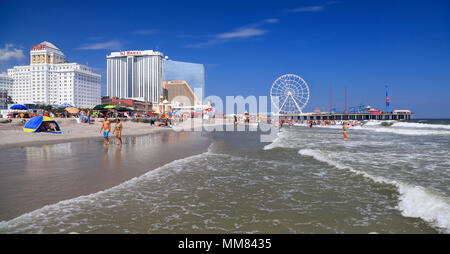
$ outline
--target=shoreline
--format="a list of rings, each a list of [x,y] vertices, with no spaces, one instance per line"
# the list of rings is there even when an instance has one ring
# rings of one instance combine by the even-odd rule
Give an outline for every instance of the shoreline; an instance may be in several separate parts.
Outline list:
[[[82,124],[76,123],[76,120],[71,118],[65,118],[61,119],[55,119],[63,132],[62,134],[42,133],[27,133],[22,130],[24,125],[21,125],[19,119],[15,119],[10,123],[6,123],[0,124],[0,150],[13,148],[35,146],[48,145],[71,142],[88,140],[99,141],[103,139],[102,133],[100,133],[101,119],[95,119],[94,123],[90,124]],[[228,125],[228,123],[219,120],[217,123],[203,124],[201,119],[189,119],[172,128],[166,127],[156,127],[152,126],[148,123],[127,121],[122,121],[124,128],[122,134],[122,138],[131,137],[135,137],[148,135],[153,133],[168,132],[183,132],[187,131],[195,132],[192,127],[194,123],[197,126],[201,126],[201,131],[221,125]],[[111,131],[109,136],[110,140],[115,140],[115,136]],[[111,123],[112,130],[114,127],[114,123]]]
[[[128,135],[123,137],[123,145],[105,145],[100,141],[89,139],[84,142],[61,140],[55,140],[58,144],[39,147],[27,146],[1,150],[0,157],[4,170],[0,171],[0,191],[4,197],[0,199],[0,221],[7,221],[45,206],[106,190],[177,160],[206,152],[211,142],[209,138],[197,133],[184,131],[180,132],[164,132],[163,130],[143,134]]]
[[[86,140],[100,140],[104,138],[100,132],[101,122],[99,121],[95,121],[91,124],[78,124],[75,119],[68,118],[66,119],[55,119],[63,132],[60,134],[44,133],[27,133],[22,130],[23,126],[19,121],[13,121],[13,122],[0,125],[0,149],[6,149],[11,148],[33,146],[54,144]],[[167,130],[169,128],[159,127],[153,127],[148,124],[136,122],[125,122],[122,137],[136,136],[140,136]],[[115,138],[114,134],[109,136],[110,139]],[[112,129],[115,124],[112,123]]]

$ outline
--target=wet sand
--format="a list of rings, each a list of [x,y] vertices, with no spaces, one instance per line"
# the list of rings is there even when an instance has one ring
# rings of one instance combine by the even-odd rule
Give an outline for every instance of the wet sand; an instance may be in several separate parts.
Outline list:
[[[7,148],[0,149],[0,160],[2,164],[0,174],[0,221],[10,219],[50,204],[104,190],[110,188],[175,160],[207,151],[210,141],[199,132],[186,132],[166,131],[142,136],[135,136],[123,137],[123,146],[115,145],[115,140],[109,145],[104,145],[102,140],[92,140],[75,141],[57,144]]]

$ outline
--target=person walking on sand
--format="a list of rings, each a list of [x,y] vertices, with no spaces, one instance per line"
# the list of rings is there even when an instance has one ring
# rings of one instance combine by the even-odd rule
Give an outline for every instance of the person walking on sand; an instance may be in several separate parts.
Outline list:
[[[114,131],[115,135],[116,133],[117,145],[122,144],[121,135],[123,127],[121,121],[120,123],[120,119],[118,119],[117,118],[115,127]]]
[[[103,129],[103,134],[106,146],[107,145],[109,145],[109,139],[108,137],[110,129],[110,122],[107,117],[104,117],[104,120],[101,127],[100,132],[101,133]]]
[[[89,109],[86,116],[86,123],[90,124],[91,113]]]
[[[348,130],[347,122],[344,122],[343,129],[344,140],[347,140],[348,136],[347,132]]]

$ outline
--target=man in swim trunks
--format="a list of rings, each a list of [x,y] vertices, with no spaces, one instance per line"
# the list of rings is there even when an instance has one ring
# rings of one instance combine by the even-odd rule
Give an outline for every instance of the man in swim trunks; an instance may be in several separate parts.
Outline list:
[[[115,135],[116,134],[117,144],[118,146],[120,141],[120,145],[122,144],[121,135],[122,129],[123,127],[121,121],[120,123],[120,119],[118,119],[117,118],[115,127],[114,131]]]
[[[347,130],[348,129],[347,122],[344,122],[343,129],[344,140],[347,140],[348,137]]]
[[[100,132],[101,133],[103,129],[103,134],[106,146],[107,145],[109,144],[109,139],[108,137],[110,129],[110,122],[107,117],[104,117],[104,120],[101,127]]]

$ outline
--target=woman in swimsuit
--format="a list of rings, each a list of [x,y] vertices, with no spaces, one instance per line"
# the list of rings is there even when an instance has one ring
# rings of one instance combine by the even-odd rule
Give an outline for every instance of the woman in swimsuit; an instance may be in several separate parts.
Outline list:
[[[120,121],[120,119],[118,119],[117,118],[116,123],[114,131],[116,135],[117,142],[118,146],[120,141],[120,145],[122,144],[121,135],[122,129],[123,127]]]
[[[344,122],[343,129],[344,140],[347,140],[348,136],[347,131],[348,133],[348,129],[347,122]]]

